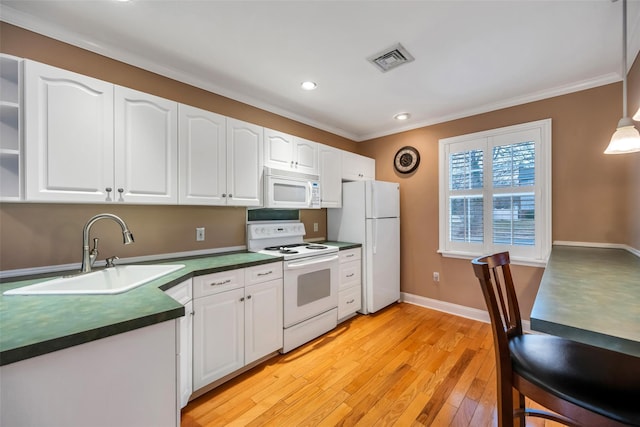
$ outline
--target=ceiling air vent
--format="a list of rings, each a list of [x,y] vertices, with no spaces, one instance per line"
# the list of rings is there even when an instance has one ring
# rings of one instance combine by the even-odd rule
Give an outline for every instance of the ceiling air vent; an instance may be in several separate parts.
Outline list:
[[[376,66],[381,72],[386,72],[403,64],[413,61],[414,57],[400,44],[398,44],[367,58],[369,62]]]

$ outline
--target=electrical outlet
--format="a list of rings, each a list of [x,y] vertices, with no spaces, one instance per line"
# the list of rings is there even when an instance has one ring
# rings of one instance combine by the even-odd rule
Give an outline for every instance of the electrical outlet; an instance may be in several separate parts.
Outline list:
[[[314,232],[318,232],[318,223],[313,223],[313,230]]]
[[[435,282],[439,282],[440,280],[439,272],[433,272],[433,281]]]
[[[199,227],[197,228],[196,229],[196,241],[204,241],[205,239],[205,228],[203,227]]]

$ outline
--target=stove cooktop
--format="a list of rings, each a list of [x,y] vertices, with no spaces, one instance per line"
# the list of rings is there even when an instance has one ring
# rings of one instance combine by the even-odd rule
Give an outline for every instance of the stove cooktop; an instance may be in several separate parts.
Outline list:
[[[330,245],[318,244],[303,242],[303,237],[305,234],[304,224],[299,222],[294,222],[290,223],[267,223],[249,224],[247,232],[248,239],[247,246],[250,251],[277,256],[283,256],[285,260],[314,256],[337,252],[338,248]]]

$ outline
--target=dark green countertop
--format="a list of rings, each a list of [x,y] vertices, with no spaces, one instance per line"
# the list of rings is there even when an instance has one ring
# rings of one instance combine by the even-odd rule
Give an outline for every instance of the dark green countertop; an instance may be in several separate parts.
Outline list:
[[[362,246],[362,244],[358,243],[341,242],[333,241],[324,241],[320,243],[323,243],[327,245],[339,247],[339,250],[345,250],[357,248]]]
[[[126,292],[112,295],[1,295],[6,290],[29,285],[47,279],[42,276],[25,280],[11,279],[0,284],[0,366],[106,337],[180,317],[184,315],[184,307],[162,292],[191,277],[221,271],[280,261],[283,258],[247,252],[236,252],[217,255],[156,261],[152,264],[185,264],[184,268]],[[46,278],[59,277],[63,273],[57,273]]]
[[[561,246],[555,245],[552,250],[550,258],[542,278],[530,317],[532,329],[611,349],[640,357],[640,258],[623,249],[614,249]]]

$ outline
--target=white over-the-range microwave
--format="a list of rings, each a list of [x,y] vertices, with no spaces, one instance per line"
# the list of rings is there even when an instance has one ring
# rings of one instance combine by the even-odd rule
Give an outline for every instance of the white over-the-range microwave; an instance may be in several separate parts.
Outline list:
[[[264,200],[263,207],[268,208],[293,209],[319,209],[321,206],[319,176],[300,173],[293,171],[275,169],[269,167],[265,167],[264,172]]]

